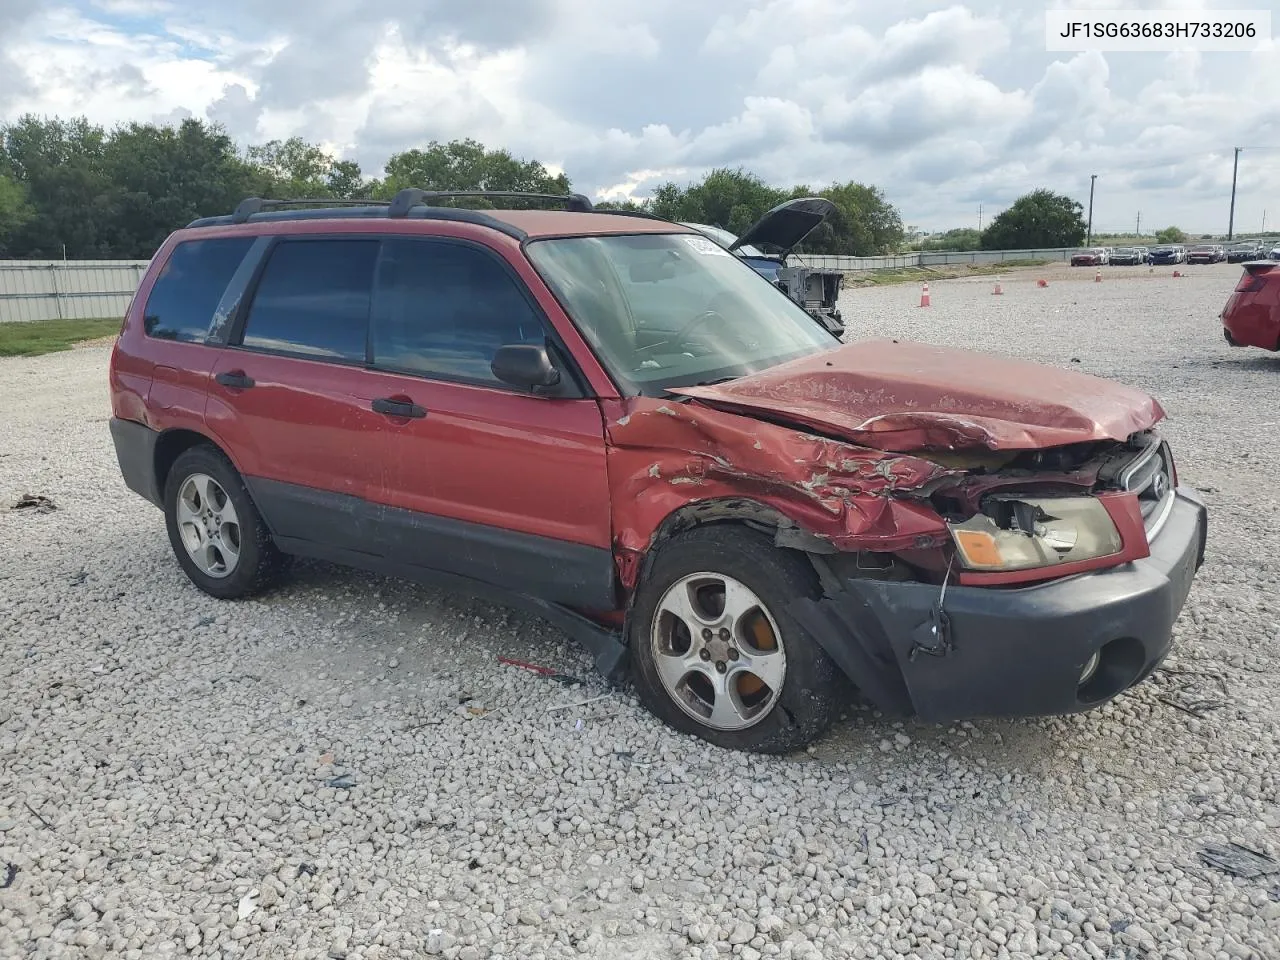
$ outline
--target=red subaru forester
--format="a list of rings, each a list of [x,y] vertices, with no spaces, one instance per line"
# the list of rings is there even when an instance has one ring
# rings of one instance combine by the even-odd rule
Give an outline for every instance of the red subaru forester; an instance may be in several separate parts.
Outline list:
[[[982,354],[888,341],[844,344],[748,266],[694,230],[658,218],[594,211],[584,197],[553,198],[567,209],[477,210],[440,205],[445,196],[407,189],[389,203],[325,209],[247,199],[232,215],[198,220],[165,241],[138,290],[111,359],[112,435],[126,484],[164,510],[174,556],[197,587],[219,598],[243,598],[271,584],[294,554],[475,591],[538,612],[584,643],[610,679],[628,666],[642,700],[667,723],[721,745],[764,751],[790,751],[819,736],[850,695],[849,682],[883,710],[933,719],[1066,713],[1098,705],[1145,678],[1163,658],[1204,549],[1206,510],[1177,480],[1171,453],[1153,429],[1164,413],[1150,396],[1105,380]]]

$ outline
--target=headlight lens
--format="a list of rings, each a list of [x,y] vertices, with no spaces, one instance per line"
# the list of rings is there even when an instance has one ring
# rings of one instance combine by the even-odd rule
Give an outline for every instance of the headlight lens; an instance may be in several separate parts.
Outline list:
[[[1011,571],[1069,563],[1115,554],[1121,550],[1122,543],[1115,525],[1101,502],[1091,497],[1020,498],[995,496],[984,501],[983,512],[961,523],[949,525],[959,558],[965,567],[972,570]]]

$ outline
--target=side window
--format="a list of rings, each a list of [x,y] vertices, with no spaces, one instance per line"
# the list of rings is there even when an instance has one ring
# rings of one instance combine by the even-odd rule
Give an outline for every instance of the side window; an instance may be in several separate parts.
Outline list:
[[[406,372],[497,384],[489,366],[498,347],[514,343],[543,343],[546,337],[542,323],[517,283],[494,256],[472,247],[440,241],[385,239],[377,271],[372,326],[373,359],[380,367]]]
[[[243,347],[354,362],[365,361],[372,281],[379,245],[376,240],[287,240],[277,244],[270,255],[250,306],[242,339]]]
[[[253,242],[252,236],[187,241],[175,246],[150,292],[143,312],[145,333],[154,338],[203,343],[224,290]]]

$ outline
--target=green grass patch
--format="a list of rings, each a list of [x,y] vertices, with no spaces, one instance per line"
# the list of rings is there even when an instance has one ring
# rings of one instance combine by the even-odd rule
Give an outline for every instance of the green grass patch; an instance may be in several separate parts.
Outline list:
[[[68,349],[75,343],[119,334],[121,323],[119,318],[103,319],[57,320],[42,320],[23,322],[0,322],[0,357],[10,356],[35,356]]]
[[[845,287],[858,287],[928,281],[1003,274],[1014,268],[1040,266],[1058,261],[1029,259],[1003,261],[997,264],[957,264],[935,267],[911,267],[866,271],[850,272],[845,274]]]

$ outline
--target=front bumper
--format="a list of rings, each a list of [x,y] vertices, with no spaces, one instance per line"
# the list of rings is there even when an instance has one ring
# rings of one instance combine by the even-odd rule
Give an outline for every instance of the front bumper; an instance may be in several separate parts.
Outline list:
[[[1095,707],[1146,678],[1168,653],[1175,622],[1203,557],[1208,516],[1202,502],[1181,488],[1148,558],[1104,570],[1023,588],[948,587],[944,600],[941,635],[933,632],[941,589],[931,584],[848,578],[820,600],[797,599],[789,610],[869,698],[890,712],[915,714],[932,722],[988,716],[1029,716],[1067,714]],[[1097,671],[1081,686],[1081,672],[1095,652],[1101,654]]]

